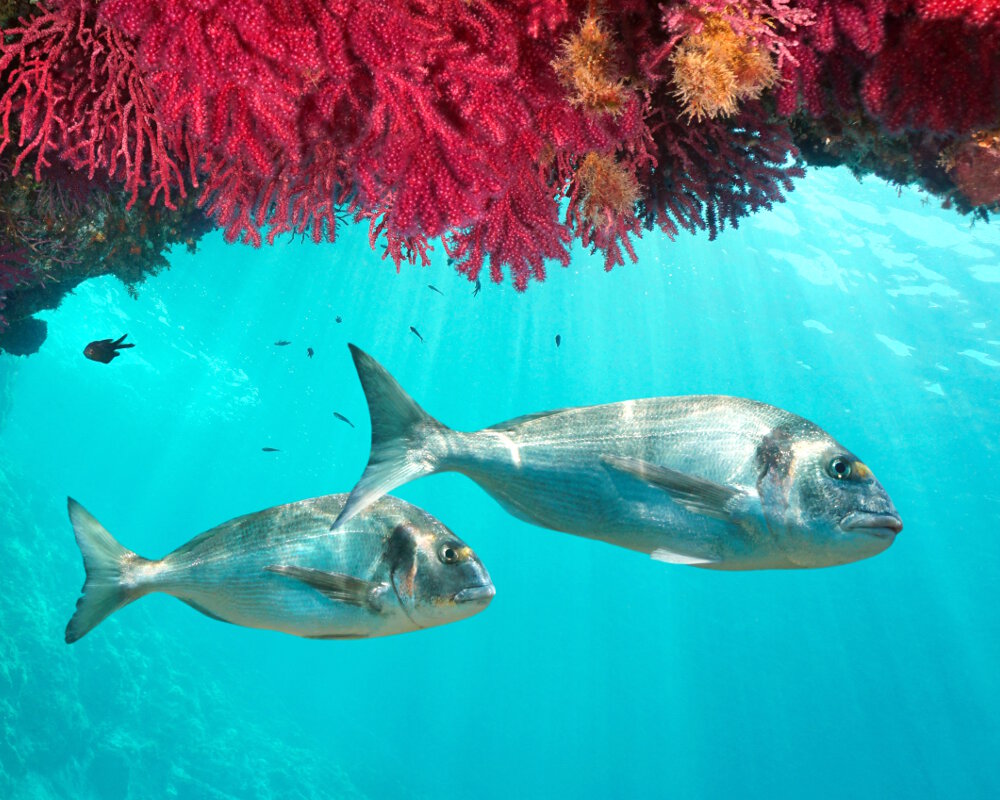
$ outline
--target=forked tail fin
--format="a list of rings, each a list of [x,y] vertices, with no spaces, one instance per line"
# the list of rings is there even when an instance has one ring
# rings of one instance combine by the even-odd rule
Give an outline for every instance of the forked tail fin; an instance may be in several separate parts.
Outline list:
[[[69,497],[68,504],[69,514],[83,558],[86,572],[86,580],[74,614],[68,624],[65,633],[65,642],[70,643],[77,641],[112,613],[146,593],[143,588],[135,586],[129,578],[133,567],[147,561],[119,544],[103,526],[77,502]]]
[[[367,466],[331,529],[336,530],[345,522],[370,506],[389,491],[418,477],[438,471],[443,450],[433,444],[443,441],[449,430],[424,411],[383,367],[364,351],[352,344],[350,348],[369,408],[372,431],[371,451]]]

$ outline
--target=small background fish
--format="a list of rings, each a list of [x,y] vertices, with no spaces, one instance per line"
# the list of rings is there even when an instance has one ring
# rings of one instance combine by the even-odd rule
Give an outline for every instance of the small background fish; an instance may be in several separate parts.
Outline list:
[[[119,350],[135,347],[133,343],[123,343],[128,334],[124,334],[116,340],[107,339],[97,340],[89,343],[85,348],[83,352],[86,358],[101,363],[107,364],[120,355]]]

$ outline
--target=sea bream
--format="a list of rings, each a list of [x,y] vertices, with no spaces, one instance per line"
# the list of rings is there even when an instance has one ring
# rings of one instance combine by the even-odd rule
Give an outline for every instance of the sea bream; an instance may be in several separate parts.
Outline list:
[[[308,638],[339,639],[385,636],[443,624],[472,616],[487,606],[494,595],[493,583],[478,556],[439,521],[418,508],[396,498],[386,496],[333,534],[330,530],[348,495],[340,494],[299,501],[239,517],[203,533],[160,560],[147,560],[124,548],[80,504],[69,498],[69,513],[86,571],[86,583],[64,638],[74,643],[110,614],[146,594],[161,592],[173,595],[209,617],[247,627],[275,630]]]
[[[471,433],[450,430],[423,411],[376,360],[352,345],[351,351],[369,405],[373,442],[368,465],[335,524],[335,530],[394,488],[423,475],[454,470],[472,478],[515,516],[537,525],[600,540],[651,555],[656,560],[724,570],[824,567],[873,556],[890,546],[903,525],[890,497],[865,464],[815,424],[774,406],[743,398],[707,395],[640,399],[589,407],[569,408],[520,417]]]

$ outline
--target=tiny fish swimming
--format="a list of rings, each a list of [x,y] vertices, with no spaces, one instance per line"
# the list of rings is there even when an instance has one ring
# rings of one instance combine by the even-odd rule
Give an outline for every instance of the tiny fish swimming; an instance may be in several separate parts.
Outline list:
[[[76,642],[110,614],[144,595],[160,591],[174,596],[212,618],[251,628],[271,629],[307,638],[344,639],[391,635],[439,625],[469,617],[487,607],[495,592],[487,571],[474,552],[433,516],[401,500],[387,496],[335,533],[329,532],[348,495],[339,494],[298,501],[234,519],[197,536],[161,560],[147,560],[124,548],[80,504],[68,499],[69,514],[86,569],[86,582],[65,634],[66,643]]]
[[[654,398],[530,414],[471,433],[453,431],[426,414],[376,360],[351,344],[354,360],[370,409],[373,442],[369,462],[333,529],[394,488],[424,475],[453,470],[473,479],[513,515],[532,523],[637,550],[662,561],[722,570],[813,568],[847,563],[878,554],[890,546],[903,525],[890,497],[865,464],[816,425],[787,411],[754,400],[712,395]]]

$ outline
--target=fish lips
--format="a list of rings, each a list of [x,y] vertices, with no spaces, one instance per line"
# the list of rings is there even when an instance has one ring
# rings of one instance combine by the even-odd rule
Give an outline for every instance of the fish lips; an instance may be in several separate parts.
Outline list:
[[[491,584],[479,585],[481,586],[470,587],[462,590],[453,595],[452,600],[457,603],[469,603],[473,602],[485,606],[492,600],[495,594],[495,587]]]
[[[852,512],[841,520],[840,527],[845,530],[887,538],[893,537],[901,531],[903,527],[902,519],[896,514],[861,510]]]

